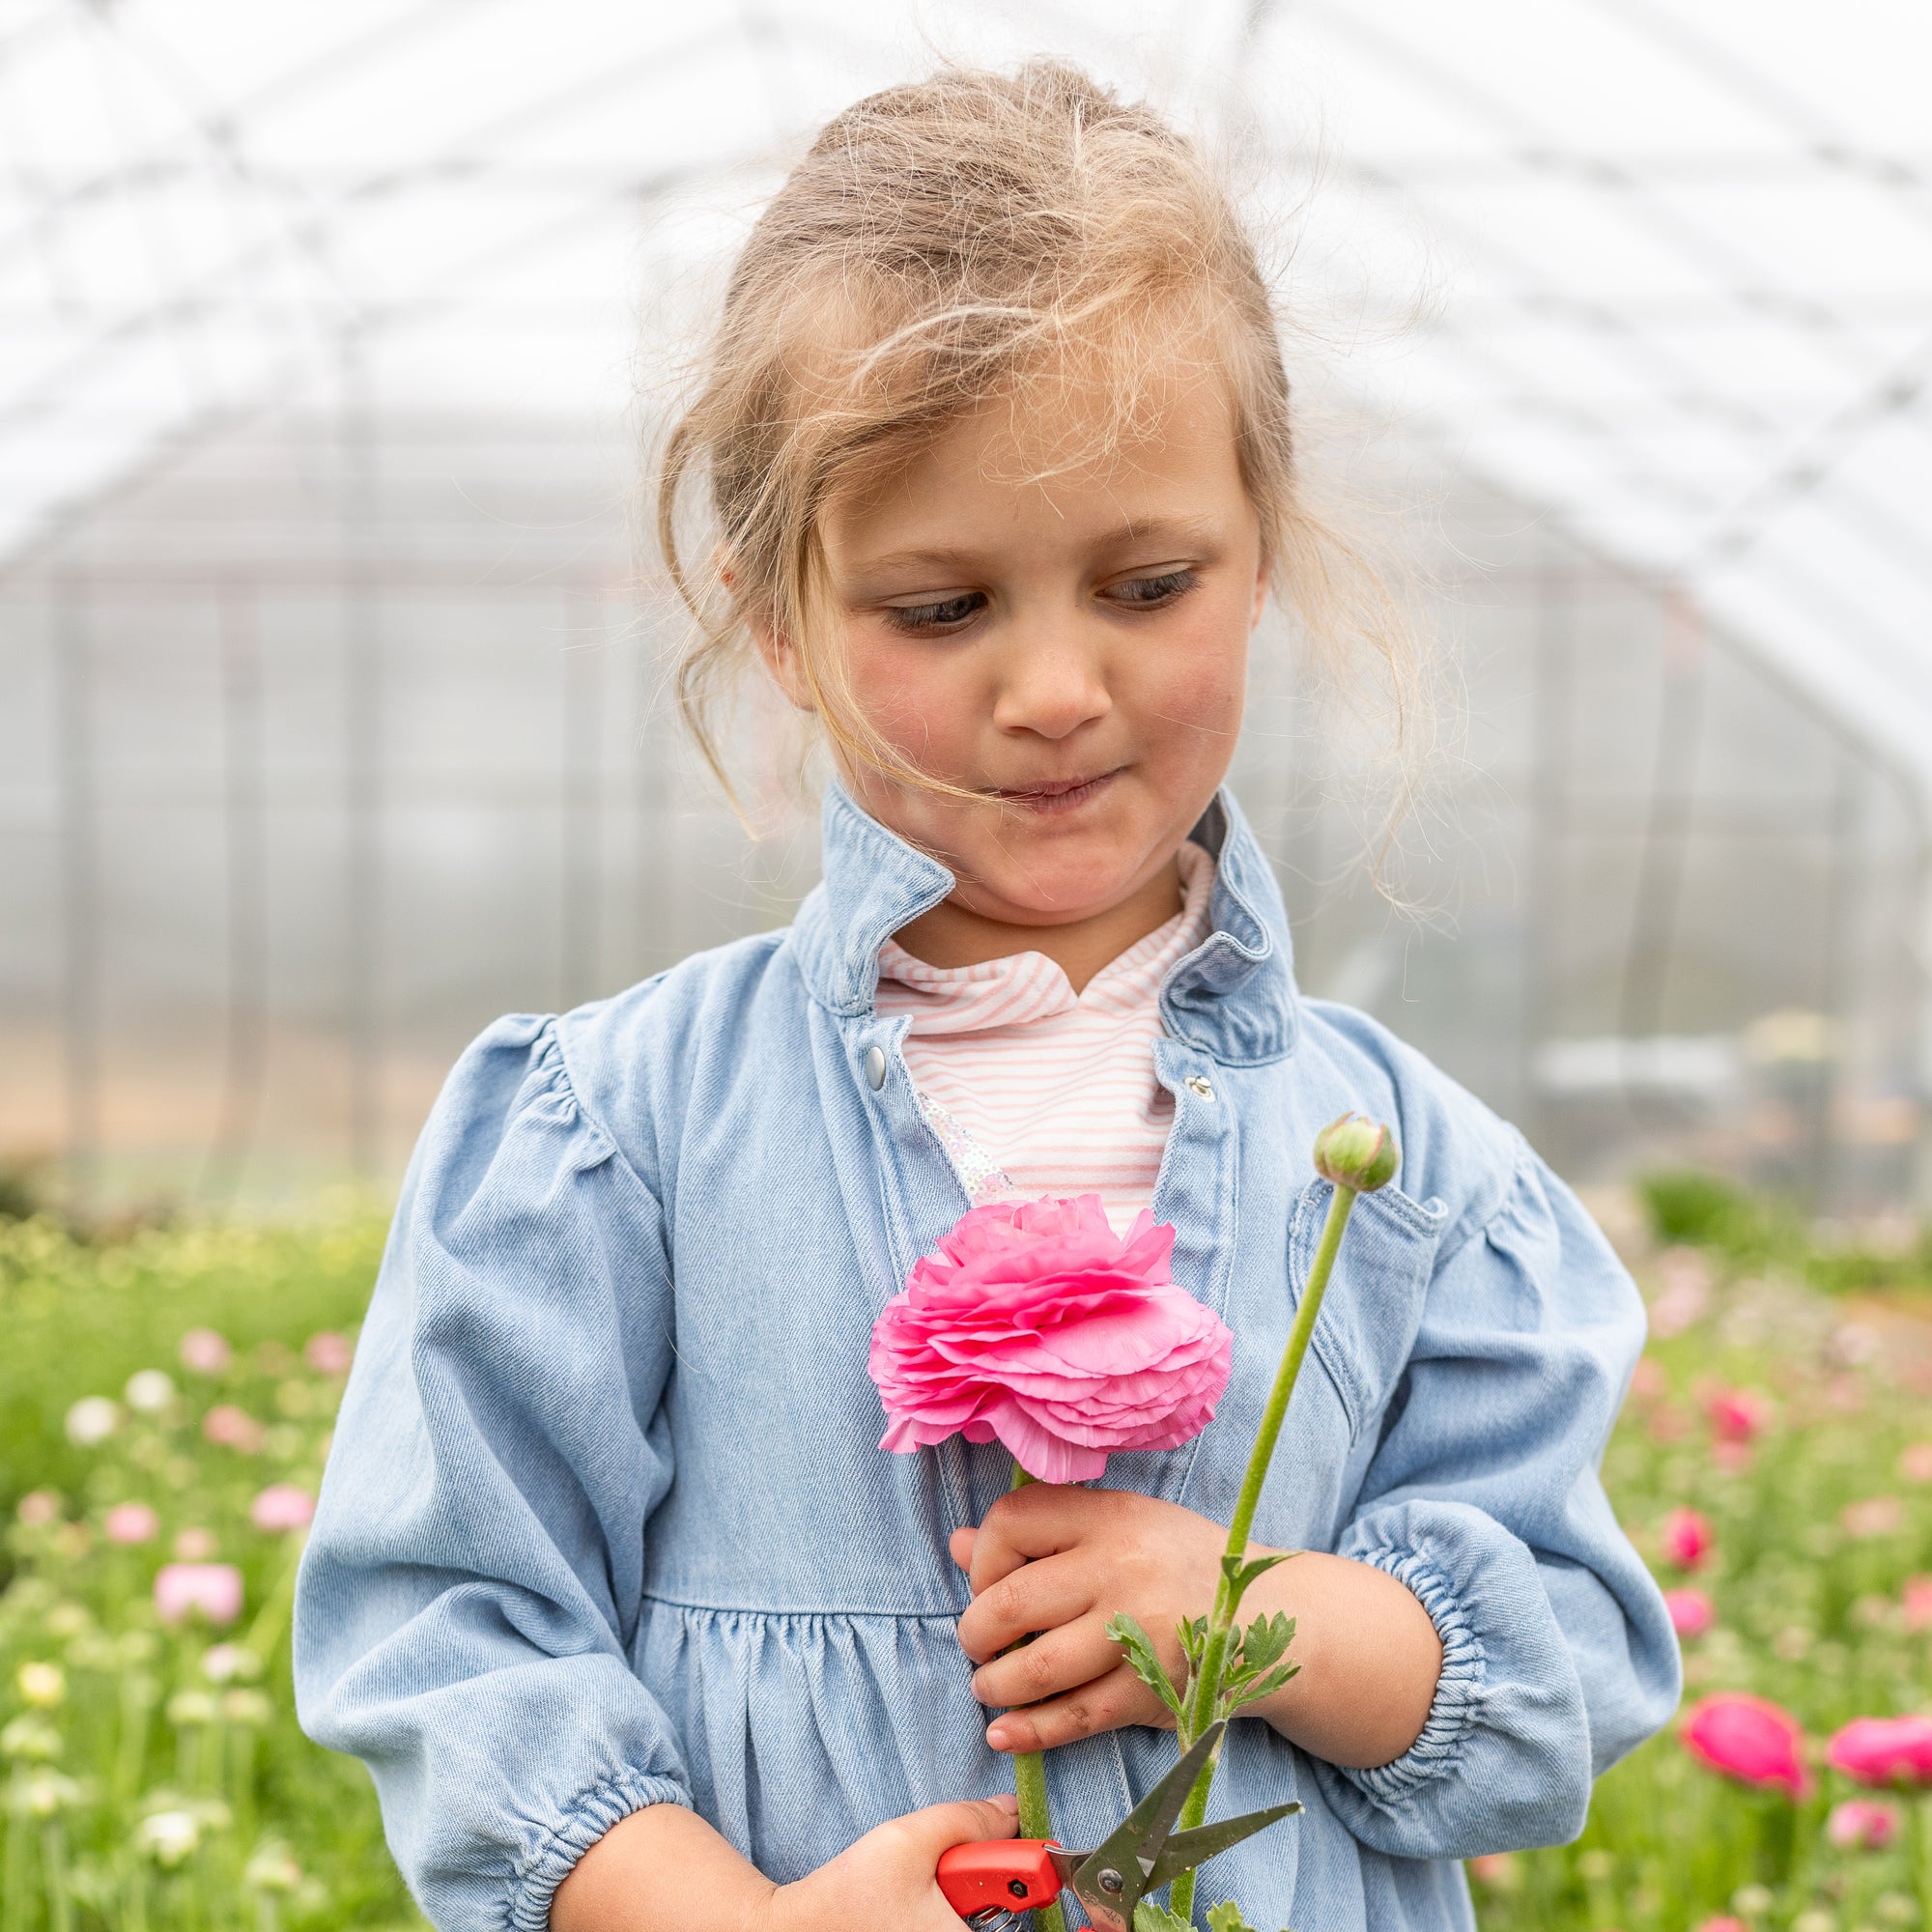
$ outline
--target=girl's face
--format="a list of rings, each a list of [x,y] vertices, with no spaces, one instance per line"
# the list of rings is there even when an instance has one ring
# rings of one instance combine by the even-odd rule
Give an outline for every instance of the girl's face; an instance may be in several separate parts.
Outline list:
[[[971,803],[932,794],[839,757],[842,779],[875,818],[948,863],[958,881],[953,900],[980,918],[1025,926],[1052,926],[1103,914],[1160,877],[1222,780],[1234,752],[1244,696],[1248,638],[1264,604],[1266,571],[1258,517],[1239,474],[1230,412],[1219,384],[1205,379],[1182,392],[1128,449],[1046,481],[1031,481],[1004,402],[955,423],[888,481],[839,498],[820,521],[831,612],[856,701],[872,726],[910,765],[980,796]],[[1070,403],[1065,423],[1028,423],[1026,448],[1094,447],[1104,427]],[[779,649],[774,666],[796,697],[796,668]]]

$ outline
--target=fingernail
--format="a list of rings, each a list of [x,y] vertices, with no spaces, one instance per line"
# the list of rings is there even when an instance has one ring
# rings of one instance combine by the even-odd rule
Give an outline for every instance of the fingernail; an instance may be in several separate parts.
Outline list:
[[[1008,1814],[1016,1816],[1018,1808],[1016,1795],[1009,1793],[1000,1793],[994,1795],[991,1802],[999,1808]]]
[[[1003,1725],[995,1724],[986,1733],[987,1742],[994,1749],[1006,1749],[1010,1747],[1013,1742],[1012,1734]]]

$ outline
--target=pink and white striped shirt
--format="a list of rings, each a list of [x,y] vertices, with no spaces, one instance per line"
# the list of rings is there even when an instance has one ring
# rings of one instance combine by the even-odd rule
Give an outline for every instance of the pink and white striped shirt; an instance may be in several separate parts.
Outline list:
[[[881,949],[877,1011],[912,1017],[902,1051],[923,1111],[951,1154],[975,1204],[999,1199],[1097,1193],[1116,1231],[1123,1232],[1152,1196],[1173,1118],[1173,1097],[1154,1076],[1151,1045],[1162,1034],[1157,993],[1168,970],[1208,937],[1214,861],[1190,840],[1179,852],[1184,904],[1179,914],[1102,968],[1077,996],[1062,966],[1032,950],[974,966],[942,969],[918,960],[890,938]]]

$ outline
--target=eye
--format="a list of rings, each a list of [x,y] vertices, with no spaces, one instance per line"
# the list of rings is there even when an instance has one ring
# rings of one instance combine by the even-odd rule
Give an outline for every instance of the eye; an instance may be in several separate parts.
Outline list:
[[[986,607],[988,601],[984,593],[974,590],[923,605],[884,607],[883,614],[891,627],[908,635],[943,634],[958,629]]]
[[[1131,609],[1154,609],[1173,603],[1196,585],[1198,579],[1193,569],[1182,568],[1151,576],[1122,580],[1106,586],[1103,594],[1112,601]]]

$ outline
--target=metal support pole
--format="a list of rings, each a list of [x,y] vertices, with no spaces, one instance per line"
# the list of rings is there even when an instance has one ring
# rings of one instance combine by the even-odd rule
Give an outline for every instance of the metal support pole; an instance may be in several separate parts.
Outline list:
[[[579,588],[566,594],[561,662],[559,920],[560,1007],[567,1009],[595,994],[600,971],[602,851],[602,781],[600,752],[603,673],[602,632],[602,610],[593,590]]]
[[[218,587],[217,602],[222,676],[224,918],[226,944],[224,1047],[219,1112],[201,1180],[201,1192],[215,1206],[230,1206],[239,1188],[258,1131],[267,1066],[268,933],[269,876],[262,672],[256,603],[252,586],[231,581]]]
[[[59,781],[62,927],[62,1011],[66,1130],[65,1168],[71,1211],[83,1218],[99,1206],[101,1145],[101,982],[98,770],[96,758],[89,608],[85,586],[77,578],[62,577],[54,582],[52,640]]]

